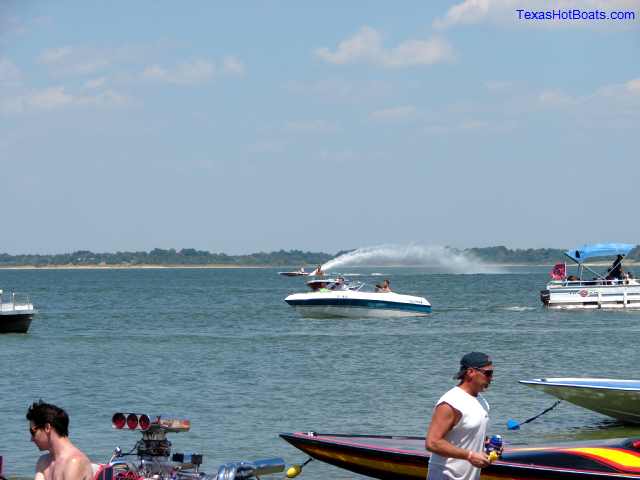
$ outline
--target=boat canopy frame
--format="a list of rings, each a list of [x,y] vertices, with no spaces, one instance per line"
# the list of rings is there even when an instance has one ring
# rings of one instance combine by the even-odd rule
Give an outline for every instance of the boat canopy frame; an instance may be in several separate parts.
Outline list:
[[[579,271],[579,278],[582,282],[583,272],[585,269],[591,272],[599,278],[603,279],[607,276],[588,267],[584,262],[589,259],[596,258],[615,256],[619,255],[623,257],[627,256],[629,252],[633,250],[638,245],[621,243],[601,243],[597,244],[589,244],[573,249],[565,251],[564,254],[566,256],[578,265]],[[622,260],[618,263],[622,264]]]

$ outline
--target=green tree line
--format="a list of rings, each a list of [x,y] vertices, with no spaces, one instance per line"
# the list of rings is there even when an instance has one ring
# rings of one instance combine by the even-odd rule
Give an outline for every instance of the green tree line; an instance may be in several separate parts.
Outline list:
[[[240,266],[308,266],[322,264],[351,250],[346,250],[333,254],[297,250],[261,252],[244,255],[228,255],[224,253],[214,253],[193,248],[173,249],[164,249],[156,248],[150,251],[103,253],[96,253],[86,250],[82,250],[71,253],[44,255],[46,254],[26,254],[12,255],[5,253],[0,254],[0,266],[62,266],[66,265],[77,266],[104,265],[108,266],[125,265],[133,266],[140,265],[217,265]],[[466,254],[484,262],[501,264],[552,264],[563,260],[564,249],[545,248],[533,249],[510,249],[504,246],[470,248],[461,250],[453,249],[453,251]],[[640,261],[640,247],[637,247],[629,253],[628,259]]]

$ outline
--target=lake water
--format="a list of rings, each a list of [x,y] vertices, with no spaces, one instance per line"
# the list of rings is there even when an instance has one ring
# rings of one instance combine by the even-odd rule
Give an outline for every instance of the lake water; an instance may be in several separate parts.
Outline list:
[[[191,432],[169,435],[175,451],[197,451],[205,455],[204,471],[215,471],[220,463],[282,455],[291,464],[307,457],[278,438],[278,432],[303,431],[411,435],[424,435],[434,402],[450,386],[461,355],[476,349],[493,355],[496,371],[494,382],[485,395],[492,407],[490,433],[502,433],[509,444],[640,435],[639,428],[622,426],[598,414],[565,403],[517,432],[506,432],[507,419],[523,420],[552,405],[554,398],[516,383],[521,379],[550,376],[600,376],[618,378],[638,378],[640,312],[605,311],[561,312],[544,310],[537,295],[548,279],[547,268],[513,268],[502,274],[455,275],[414,268],[371,268],[347,269],[364,275],[358,278],[372,285],[381,279],[367,274],[380,271],[398,292],[425,296],[434,306],[430,317],[395,319],[302,319],[282,300],[288,293],[305,290],[301,279],[279,277],[274,269],[38,270],[0,270],[0,288],[28,293],[39,311],[27,335],[0,335],[0,416],[4,425],[0,441],[0,454],[5,458],[5,475],[31,477],[38,453],[30,438],[24,414],[31,403],[40,398],[63,407],[71,414],[70,438],[96,462],[106,462],[116,444],[128,451],[140,434],[111,429],[111,415],[117,411],[182,414],[192,420]],[[301,478],[324,479],[364,478],[319,462],[309,464]]]

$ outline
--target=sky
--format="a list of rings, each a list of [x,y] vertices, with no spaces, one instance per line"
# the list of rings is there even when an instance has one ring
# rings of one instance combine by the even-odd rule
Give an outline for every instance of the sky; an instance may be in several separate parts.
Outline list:
[[[503,245],[513,248],[569,248],[589,242],[640,242],[638,211],[640,111],[640,0],[497,0],[322,2],[276,1],[58,1],[2,0],[0,8],[0,253],[61,253],[83,250],[98,252],[192,248],[232,254],[294,249],[330,252],[379,244],[445,245],[460,248]],[[525,19],[525,13],[580,9],[580,16],[599,10],[607,20]],[[611,20],[612,12],[633,12],[636,19]]]

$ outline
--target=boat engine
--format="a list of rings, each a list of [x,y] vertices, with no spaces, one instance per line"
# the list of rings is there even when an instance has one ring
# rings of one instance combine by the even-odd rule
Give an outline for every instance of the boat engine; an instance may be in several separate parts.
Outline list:
[[[189,430],[191,425],[188,419],[158,415],[152,416],[145,414],[118,412],[112,416],[112,427],[120,430],[124,429],[141,431],[142,437],[129,452],[124,453],[118,446],[107,464],[100,465],[93,480],[248,480],[259,476],[282,472],[285,468],[284,460],[280,458],[267,459],[250,462],[235,462],[222,465],[215,474],[207,474],[199,470],[204,458],[199,453],[175,453],[171,456],[171,442],[165,437],[168,432],[184,432]]]

